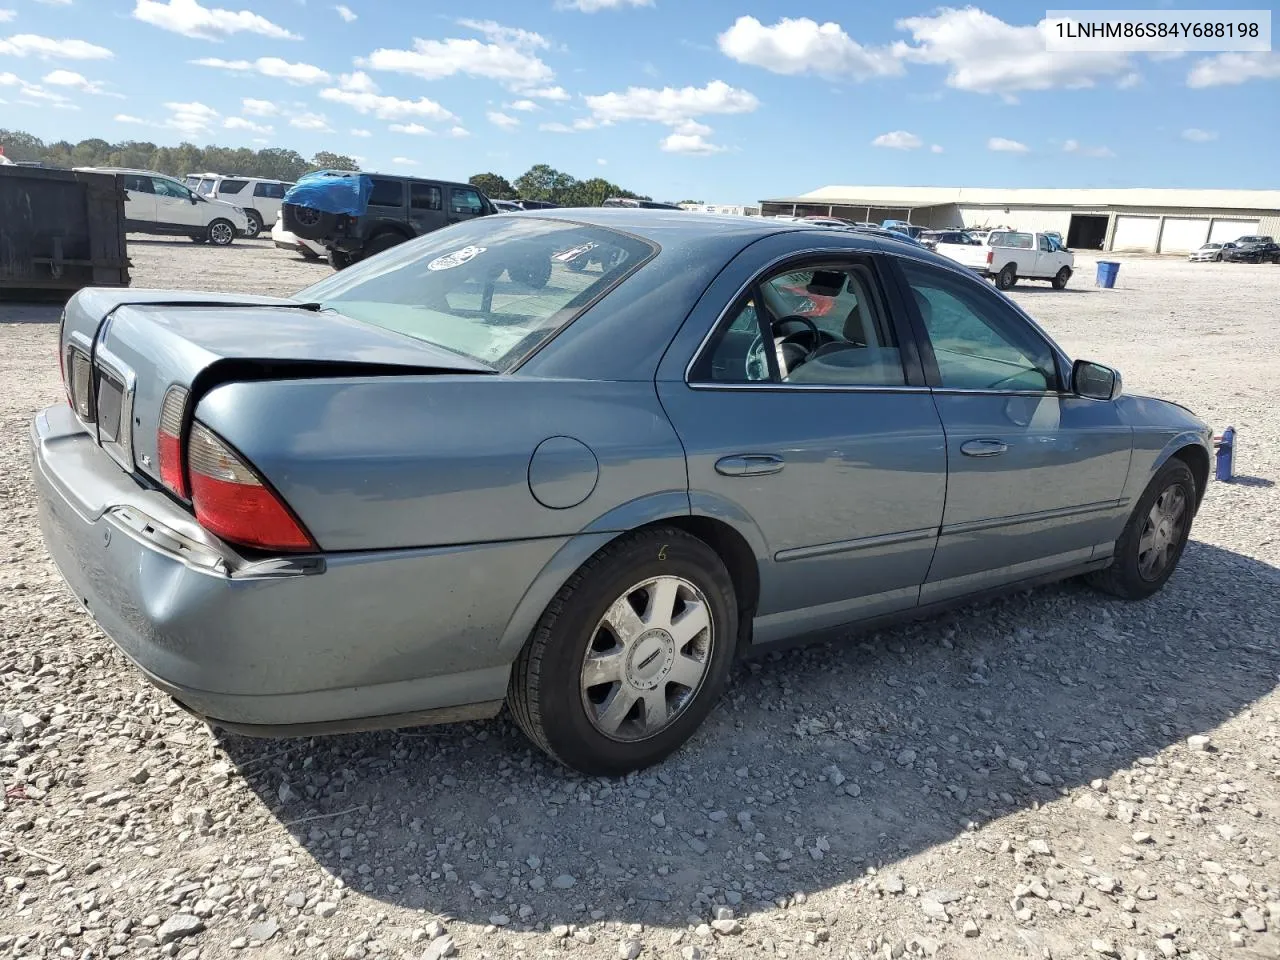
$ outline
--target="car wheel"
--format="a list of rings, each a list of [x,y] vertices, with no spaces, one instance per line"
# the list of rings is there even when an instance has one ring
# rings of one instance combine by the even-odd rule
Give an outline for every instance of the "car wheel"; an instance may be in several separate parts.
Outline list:
[[[1060,290],[1065,289],[1072,274],[1071,268],[1064,267],[1060,269],[1051,282],[1054,289]]]
[[[236,230],[233,224],[227,220],[219,219],[214,221],[209,225],[207,234],[209,242],[216,246],[226,246],[232,244],[236,235]]]
[[[1014,287],[1017,281],[1016,267],[1011,263],[1001,269],[996,278],[996,286],[1001,290],[1008,290]]]
[[[1224,259],[1223,258],[1221,253],[1218,253],[1214,258],[1215,262],[1220,262]]]
[[[301,239],[320,240],[332,233],[337,224],[337,215],[310,207],[285,202],[282,206],[283,228]]]
[[[1182,459],[1174,458],[1167,462],[1156,474],[1139,500],[1116,544],[1114,558],[1109,567],[1090,575],[1089,580],[1096,587],[1123,599],[1136,600],[1145,598],[1160,590],[1176,568],[1188,539],[1197,500],[1196,484],[1190,469]]]
[[[246,239],[254,239],[263,231],[264,225],[261,217],[256,210],[245,210],[247,222],[247,228],[244,235]]]
[[[676,528],[657,527],[619,538],[605,547],[575,573],[551,602],[513,665],[507,700],[518,725],[535,744],[558,761],[587,775],[621,775],[660,762],[689,739],[716,703],[727,680],[737,641],[737,609],[732,581],[720,557],[704,542]]]
[[[365,243],[362,253],[362,259],[370,258],[404,242],[406,238],[395,232],[385,232],[376,235]]]
[[[331,248],[327,252],[327,261],[334,271],[340,271],[352,265],[356,261],[352,254]]]

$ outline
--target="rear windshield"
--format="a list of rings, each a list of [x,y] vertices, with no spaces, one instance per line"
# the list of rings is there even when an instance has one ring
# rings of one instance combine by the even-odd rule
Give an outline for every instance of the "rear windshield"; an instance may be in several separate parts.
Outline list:
[[[506,371],[636,269],[657,250],[655,246],[636,237],[599,227],[561,221],[505,217],[482,218],[436,231],[331,276],[295,295],[298,300],[318,303],[354,319],[419,339]]]

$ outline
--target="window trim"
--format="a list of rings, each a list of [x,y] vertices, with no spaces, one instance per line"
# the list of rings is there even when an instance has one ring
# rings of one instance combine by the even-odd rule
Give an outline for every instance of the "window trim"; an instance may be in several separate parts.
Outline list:
[[[368,205],[388,209],[407,210],[407,180],[390,177],[371,177],[371,185]],[[384,183],[394,183],[399,186],[400,195],[399,202],[395,204],[373,203],[373,191],[376,187],[375,180]]]
[[[473,186],[457,184],[448,184],[449,196],[448,208],[442,208],[447,215],[452,216],[477,217],[484,216],[484,199],[479,189]],[[455,195],[468,193],[474,195],[479,203],[476,208],[468,207],[465,211],[454,206]]]
[[[430,213],[445,213],[443,190],[442,185],[428,181],[415,181],[408,181],[409,193],[409,208],[410,212],[416,211]],[[423,207],[415,204],[415,190],[435,191],[435,199],[439,202],[436,207]]]
[[[1069,383],[1069,376],[1064,375],[1064,368],[1070,369],[1070,360],[1052,339],[1026,314],[988,285],[985,281],[969,272],[913,257],[894,256],[892,269],[921,357],[927,384],[933,392],[941,394],[965,394],[1015,396],[1074,396],[1065,385]],[[971,284],[980,299],[985,298],[999,311],[1004,310],[1014,321],[1025,325],[1031,333],[1046,345],[1054,362],[1056,386],[1047,390],[1027,390],[949,387],[943,385],[932,342],[911,291],[911,286],[901,266],[902,260],[909,260],[916,266],[934,269],[954,277],[960,282]]]
[[[720,312],[684,367],[683,377],[686,387],[698,390],[799,390],[811,392],[928,392],[929,388],[914,331],[907,321],[896,276],[888,266],[885,254],[877,250],[823,247],[794,251],[777,257],[752,273]],[[868,267],[880,288],[878,292],[888,315],[886,319],[898,341],[905,383],[900,385],[818,384],[789,383],[778,380],[732,383],[694,379],[693,372],[709,346],[724,329],[733,322],[748,300],[759,295],[759,286],[775,275],[788,270],[824,267],[859,265]],[[779,376],[773,351],[765,351],[772,379]],[[761,312],[757,309],[757,322],[766,338]]]

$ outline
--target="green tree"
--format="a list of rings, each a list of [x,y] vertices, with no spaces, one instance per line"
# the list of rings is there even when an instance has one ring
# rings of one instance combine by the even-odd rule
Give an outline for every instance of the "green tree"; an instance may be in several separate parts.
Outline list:
[[[327,151],[320,151],[315,154],[309,166],[310,169],[325,169],[355,171],[359,171],[360,167],[354,159],[348,156]]]
[[[38,161],[43,160],[48,149],[42,140],[26,132],[0,128],[0,147],[3,147],[5,155],[12,161]]]
[[[468,182],[474,186],[491,199],[514,199],[518,196],[512,184],[503,177],[495,173],[490,172],[472,175]]]
[[[520,177],[515,180],[513,185],[522,199],[545,201],[559,204],[564,202],[566,196],[578,182],[572,175],[555,169],[546,164],[536,164]]]

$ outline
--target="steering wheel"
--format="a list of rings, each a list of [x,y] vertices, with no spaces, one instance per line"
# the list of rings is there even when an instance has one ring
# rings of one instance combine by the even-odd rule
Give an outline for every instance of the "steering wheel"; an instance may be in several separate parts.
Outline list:
[[[777,348],[781,354],[781,362],[789,372],[809,360],[825,341],[824,335],[810,318],[800,315],[790,315],[770,322],[771,331],[776,334],[788,324],[801,324],[807,329],[782,337]],[[757,334],[747,352],[745,363],[749,380],[763,380],[768,378],[762,338]],[[795,339],[803,334],[810,334],[810,344],[806,347]]]

